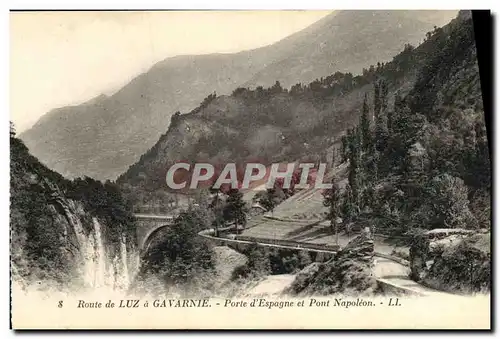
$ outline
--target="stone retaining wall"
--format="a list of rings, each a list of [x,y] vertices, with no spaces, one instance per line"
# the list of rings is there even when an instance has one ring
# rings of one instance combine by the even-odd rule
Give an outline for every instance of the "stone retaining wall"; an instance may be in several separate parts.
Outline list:
[[[389,295],[404,295],[419,296],[423,296],[425,295],[421,293],[410,288],[404,287],[399,286],[387,280],[382,278],[378,278],[377,283],[381,291]]]
[[[207,230],[203,230],[197,234],[202,237],[207,241],[214,246],[227,246],[239,252],[243,252],[251,245],[256,243],[261,246],[264,247],[281,249],[299,252],[307,251],[316,262],[324,262],[329,260],[335,256],[336,252],[328,249],[313,249],[301,247],[288,246],[278,243],[268,243],[256,241],[242,240],[218,237],[214,237],[215,231],[211,229]]]
[[[216,230],[210,229],[204,230],[197,234],[202,237],[208,242],[214,246],[227,246],[239,252],[243,252],[250,246],[255,243],[259,244],[260,246],[272,248],[280,248],[299,252],[300,251],[307,251],[312,254],[315,262],[325,262],[331,259],[337,252],[321,250],[310,249],[272,244],[261,243],[254,241],[241,240],[217,237],[214,236]],[[396,285],[387,280],[381,278],[377,278],[377,284],[381,290],[389,295],[416,295],[414,296],[423,295],[420,292],[404,287]],[[375,252],[374,256],[385,258],[399,263],[408,267],[408,261],[391,255]]]

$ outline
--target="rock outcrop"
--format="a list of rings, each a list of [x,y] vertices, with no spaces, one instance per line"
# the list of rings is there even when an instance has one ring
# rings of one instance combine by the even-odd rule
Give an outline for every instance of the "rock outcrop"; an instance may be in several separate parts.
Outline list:
[[[368,233],[364,233],[354,239],[332,259],[324,263],[313,263],[300,272],[286,293],[302,296],[309,295],[323,295],[338,294],[349,295],[372,294],[376,289],[377,284],[372,272],[373,264],[374,246],[373,241]]]
[[[109,204],[104,200],[100,200],[100,207],[93,203],[99,198],[104,199],[106,193],[102,184],[89,180],[77,183],[67,180],[55,172],[48,169],[31,155],[23,143],[11,135],[10,208],[10,237],[12,278],[24,288],[33,286],[40,290],[60,290],[105,287],[116,289],[125,289],[129,283],[129,277],[136,269],[138,262],[135,240],[135,230],[127,223],[125,218],[120,219],[119,200],[115,205]],[[98,192],[93,196],[88,196],[93,192]]]
[[[490,290],[491,255],[490,251],[491,239],[490,233],[476,233],[471,231],[458,229],[441,229],[427,232],[415,238],[410,251],[411,278],[424,285],[437,289],[451,292],[466,293],[485,292]]]

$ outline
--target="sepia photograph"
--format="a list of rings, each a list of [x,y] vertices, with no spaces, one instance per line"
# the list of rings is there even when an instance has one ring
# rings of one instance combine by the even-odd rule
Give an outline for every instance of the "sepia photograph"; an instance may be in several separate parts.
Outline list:
[[[330,10],[271,10],[13,11],[9,12],[10,168],[10,261],[11,329],[285,329],[361,330],[366,329],[432,329],[491,330],[492,206],[491,84],[485,76],[494,67],[485,61],[493,48],[491,41],[479,43],[491,33],[491,11],[459,10]]]

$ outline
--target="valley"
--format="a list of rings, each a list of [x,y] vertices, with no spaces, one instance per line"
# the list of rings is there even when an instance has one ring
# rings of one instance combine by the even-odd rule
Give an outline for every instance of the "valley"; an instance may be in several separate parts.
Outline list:
[[[254,89],[260,86],[264,88],[274,85],[278,81],[285,90],[299,83],[306,84],[336,72],[361,74],[363,68],[389,61],[407,44],[417,45],[434,26],[442,26],[456,15],[456,11],[386,11],[336,11],[311,26],[272,45],[233,54],[181,55],[163,60],[154,65],[146,72],[135,77],[127,85],[110,96],[102,95],[80,105],[57,108],[47,113],[31,128],[19,136],[41,162],[68,178],[87,176],[100,180],[115,180],[148,151],[169,128],[172,119],[178,112],[187,113],[192,111],[212,95],[230,95],[237,87]],[[235,115],[247,111],[231,101],[220,103],[222,107],[232,107]],[[306,121],[305,111],[319,109],[304,102],[297,113]],[[260,132],[265,136],[275,131],[272,123]],[[339,100],[339,106],[344,104],[345,100]],[[254,141],[258,147],[258,135]],[[228,128],[228,134],[235,130]]]
[[[87,295],[89,301],[95,293],[110,293],[126,303],[148,295],[157,299],[156,307],[177,307],[172,298],[190,298],[195,300],[179,307],[206,306],[200,296],[262,298],[281,296],[377,296],[406,294],[424,296],[490,293],[491,171],[472,19],[466,10],[439,18],[431,13],[375,12],[339,12],[272,46],[233,55],[180,56],[161,62],[110,97],[101,97],[84,105],[58,109],[44,116],[32,130],[17,136],[11,125],[11,247],[13,279],[20,293]],[[307,163],[328,165],[325,178],[315,172],[311,181],[319,177],[332,188],[310,188],[283,187],[282,181],[263,189],[265,176],[248,188],[241,189],[247,163],[258,163],[268,169],[274,164]],[[180,162],[210,164],[217,178],[227,163],[235,163],[237,187],[215,188],[208,175],[196,190],[167,187],[166,178],[169,167]]]

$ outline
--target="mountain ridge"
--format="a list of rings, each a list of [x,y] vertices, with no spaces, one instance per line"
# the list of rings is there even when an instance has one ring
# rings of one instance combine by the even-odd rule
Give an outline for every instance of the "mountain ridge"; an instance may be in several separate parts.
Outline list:
[[[211,162],[214,166],[235,161],[238,166],[257,160],[262,163],[297,161],[317,163],[326,160],[334,143],[339,148],[342,133],[357,123],[363,101],[366,95],[371,95],[373,83],[381,78],[389,83],[388,94],[389,106],[393,106],[395,93],[403,97],[412,91],[415,85],[426,86],[422,79],[422,71],[427,71],[428,60],[433,57],[442,42],[438,38],[456,24],[455,19],[442,28],[435,28],[418,47],[408,45],[388,63],[379,63],[364,70],[364,74],[359,76],[339,72],[306,85],[295,85],[289,91],[281,87],[278,82],[272,87],[253,90],[239,88],[229,96],[213,96],[203,105],[187,114],[179,115],[173,119],[167,132],[160,137],[158,142],[122,175],[116,181],[128,189],[128,185],[141,187],[147,191],[166,189],[165,178],[167,169],[176,162]]]
[[[330,52],[318,50],[315,59],[311,59],[308,53],[317,49],[317,42],[309,38],[315,36],[317,30],[340,18],[347,21],[350,16],[367,15],[358,11],[342,11],[332,13],[307,28],[273,44],[255,49],[236,53],[223,53],[194,56],[175,56],[156,63],[148,71],[137,76],[111,96],[99,96],[79,105],[58,108],[45,115],[29,130],[19,135],[34,154],[49,167],[70,178],[87,175],[99,179],[113,179],[122,173],[153,145],[168,128],[171,116],[177,111],[187,112],[197,107],[210,93],[228,94],[236,88],[264,84],[271,85],[278,80],[286,87],[302,82],[310,82],[320,75],[325,76],[339,70],[337,66],[329,65]],[[389,14],[397,17],[393,23],[403,20],[410,26],[418,27],[416,35],[421,36],[432,27],[424,18],[436,16],[435,12],[423,12],[422,19],[410,18],[405,13],[396,11],[386,12],[380,10],[374,20],[363,23],[367,27],[376,27],[380,32],[387,22],[377,23],[377,18]],[[368,54],[370,58],[380,60],[377,55],[388,50],[383,46]],[[339,26],[345,36],[356,34],[351,28]],[[335,38],[330,29],[326,28],[322,36]],[[356,58],[348,57],[346,62],[350,62]],[[439,13],[442,17],[450,14]],[[366,65],[370,63],[357,62]]]

